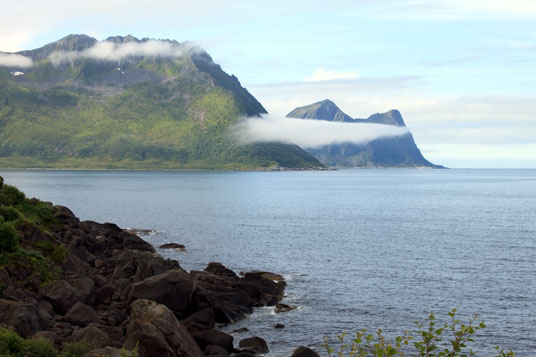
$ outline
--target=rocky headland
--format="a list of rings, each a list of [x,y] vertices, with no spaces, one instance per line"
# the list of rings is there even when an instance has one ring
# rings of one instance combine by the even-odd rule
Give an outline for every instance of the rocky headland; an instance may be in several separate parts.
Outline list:
[[[212,262],[202,271],[184,271],[178,262],[161,257],[152,246],[134,233],[122,229],[114,224],[80,220],[66,207],[27,198],[13,186],[5,185],[0,177],[0,326],[12,329],[24,338],[39,338],[48,340],[60,351],[65,343],[82,343],[88,348],[84,356],[115,356],[128,355],[134,350],[140,356],[194,356],[217,355],[252,356],[267,353],[270,349],[262,338],[254,336],[235,341],[233,335],[218,331],[217,325],[232,323],[247,316],[257,306],[276,306],[282,300],[286,283],[280,275],[261,271],[249,272],[240,277],[220,263]],[[295,352],[295,356],[315,356],[314,352],[301,346]]]

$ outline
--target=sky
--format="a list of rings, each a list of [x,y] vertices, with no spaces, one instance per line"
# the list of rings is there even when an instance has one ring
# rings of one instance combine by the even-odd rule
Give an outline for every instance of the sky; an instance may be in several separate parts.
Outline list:
[[[365,118],[374,113],[398,108],[425,157],[434,163],[452,167],[473,167],[536,168],[536,0],[401,0],[261,1],[229,0],[225,1],[139,0],[95,0],[91,2],[19,0],[3,2],[0,17],[0,51],[11,52],[39,47],[73,33],[85,33],[102,41],[110,36],[131,34],[139,38],[170,39],[195,42],[204,48],[227,73],[236,75],[244,86],[258,99],[271,114],[284,116],[294,108],[329,98],[351,117]]]

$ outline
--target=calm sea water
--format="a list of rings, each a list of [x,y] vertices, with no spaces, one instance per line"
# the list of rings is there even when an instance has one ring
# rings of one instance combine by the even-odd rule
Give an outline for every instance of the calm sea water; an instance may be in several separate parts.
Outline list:
[[[185,269],[203,269],[208,261],[219,261],[235,271],[261,269],[285,274],[288,284],[285,302],[300,308],[289,313],[274,314],[272,309],[262,308],[247,319],[226,328],[230,330],[245,326],[251,331],[234,338],[262,335],[269,343],[273,356],[286,356],[300,344],[319,347],[323,337],[364,328],[371,330],[382,328],[389,337],[414,328],[413,321],[422,320],[433,310],[441,321],[455,307],[463,320],[477,312],[489,327],[477,335],[476,348],[482,356],[492,355],[496,343],[515,350],[519,356],[533,356],[536,351],[536,170],[378,170],[346,170],[323,172],[122,172],[54,171],[0,171],[6,182],[17,186],[31,196],[68,206],[82,219],[113,222],[123,227],[155,229],[157,234],[143,237],[156,246],[170,241],[186,244],[187,253],[161,251],[163,255],[177,259]],[[286,325],[284,329],[272,328],[278,322]]]

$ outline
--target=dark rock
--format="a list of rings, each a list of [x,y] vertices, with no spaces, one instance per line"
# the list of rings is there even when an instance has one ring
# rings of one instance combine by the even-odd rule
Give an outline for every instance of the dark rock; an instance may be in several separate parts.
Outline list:
[[[92,277],[96,285],[96,287],[101,287],[107,284],[108,282],[108,280],[104,277],[101,275],[95,275]]]
[[[197,329],[199,330],[204,329],[213,329],[215,326],[215,319],[213,310],[209,308],[205,308],[191,315],[187,318],[180,322],[190,331]]]
[[[95,323],[91,323],[86,327],[77,331],[75,331],[71,337],[71,342],[85,342],[89,344],[93,348],[91,349],[103,348],[109,345],[111,341],[108,334],[102,330],[102,327]]]
[[[85,275],[88,274],[90,268],[89,264],[86,263],[80,259],[80,258],[73,254],[69,254],[65,260],[62,264],[62,270],[66,272],[73,273],[81,275]]]
[[[185,246],[181,244],[175,243],[167,243],[159,246],[160,249],[185,249]]]
[[[40,301],[38,304],[39,313],[45,318],[50,320],[51,319],[52,319],[54,315],[54,311],[52,306],[49,302],[45,301]]]
[[[296,309],[298,307],[294,306],[280,303],[278,303],[275,308],[274,311],[275,313],[279,313],[286,312]]]
[[[234,279],[238,279],[238,276],[231,270],[222,265],[221,263],[217,262],[210,262],[204,270],[205,271],[219,276],[226,277]]]
[[[131,320],[128,326],[126,336],[124,347],[131,350],[138,344],[139,357],[170,356],[168,357],[177,356],[200,357],[204,355],[188,332],[176,318],[172,312],[165,306],[150,300],[143,299],[134,301],[131,306]]]
[[[232,331],[231,333],[234,334],[244,333],[249,331],[249,329],[245,327],[241,327],[243,328],[239,328]]]
[[[311,349],[305,346],[300,346],[294,350],[292,356],[290,357],[320,357],[318,353]]]
[[[132,285],[130,291],[128,300],[133,301],[139,299],[149,299],[165,305],[178,315],[185,310],[189,304],[193,289],[193,281],[189,274],[181,269],[174,269],[146,279],[141,282]]]
[[[118,255],[114,260],[114,270],[110,280],[114,281],[122,278],[130,280],[128,282],[139,282],[149,277],[161,274],[173,269],[180,269],[179,264],[175,261],[163,259],[159,256],[150,252],[142,252],[130,250],[118,250]]]
[[[31,338],[33,339],[42,338],[47,340],[51,342],[55,345],[60,345],[62,340],[60,336],[59,336],[55,333],[51,331],[37,331]]]
[[[228,351],[233,351],[233,342],[234,338],[230,335],[220,331],[213,329],[208,329],[204,330],[195,330],[190,333],[199,346],[203,351],[207,346],[212,345],[220,346],[221,347]]]
[[[229,352],[220,346],[210,345],[208,345],[204,350],[204,354],[207,356],[229,356],[230,354]]]
[[[104,348],[95,349],[85,354],[84,353],[84,357],[120,357],[123,355],[121,349],[108,346]],[[127,355],[131,355],[129,354],[127,353]]]
[[[274,326],[274,328],[280,329],[285,328],[285,325],[281,323],[276,323]]]
[[[56,280],[44,286],[39,290],[39,294],[47,301],[51,303],[55,311],[63,315],[80,299],[80,296],[75,288],[65,280]]]
[[[93,308],[78,301],[67,313],[65,316],[65,321],[69,322],[75,325],[85,326],[93,322],[97,323],[99,320],[97,314]]]
[[[25,338],[30,337],[37,332],[47,328],[48,326],[47,322],[39,313],[38,308],[34,304],[22,302],[0,299],[0,322],[8,326],[12,326],[17,333]]]
[[[256,357],[256,354],[250,352],[245,351],[241,352],[238,353],[234,354],[233,353],[233,357]]]
[[[95,302],[96,305],[105,304],[109,304],[111,301],[113,296],[116,291],[116,290],[113,286],[109,285],[105,285],[103,286],[97,290]]]
[[[86,276],[71,276],[66,279],[77,291],[79,297],[79,301],[89,305],[94,305],[95,300],[96,296],[96,291],[95,284],[94,280]]]
[[[245,349],[249,351],[254,351],[254,352],[259,354],[268,353],[269,351],[268,346],[265,340],[259,337],[255,336],[253,337],[247,338],[240,340],[239,345],[240,349]]]

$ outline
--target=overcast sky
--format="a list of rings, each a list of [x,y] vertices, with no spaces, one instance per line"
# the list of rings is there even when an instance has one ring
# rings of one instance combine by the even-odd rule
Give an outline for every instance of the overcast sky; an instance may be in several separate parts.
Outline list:
[[[3,2],[0,17],[0,51],[14,51],[37,48],[72,33],[84,33],[102,40],[109,36],[131,34],[137,37],[162,38],[198,42],[225,71],[238,77],[243,85],[273,114],[285,115],[296,107],[329,98],[350,116],[363,118],[377,112],[399,109],[423,153],[432,162],[452,167],[536,167],[536,0],[468,0],[288,1],[233,1],[95,0],[91,2],[19,0]]]

